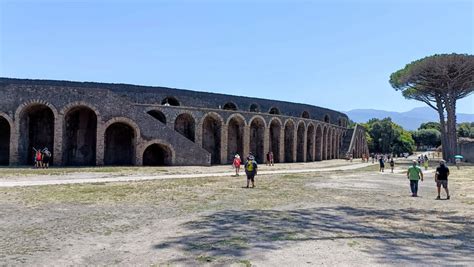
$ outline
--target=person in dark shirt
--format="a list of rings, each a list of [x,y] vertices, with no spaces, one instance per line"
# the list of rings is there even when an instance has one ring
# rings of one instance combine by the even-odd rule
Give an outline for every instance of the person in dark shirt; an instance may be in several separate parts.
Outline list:
[[[440,165],[436,170],[435,179],[437,186],[437,191],[438,195],[436,199],[439,200],[441,199],[440,195],[441,187],[442,185],[445,190],[447,195],[447,199],[450,200],[450,196],[448,188],[448,183],[449,169],[446,165],[444,160],[440,160]]]

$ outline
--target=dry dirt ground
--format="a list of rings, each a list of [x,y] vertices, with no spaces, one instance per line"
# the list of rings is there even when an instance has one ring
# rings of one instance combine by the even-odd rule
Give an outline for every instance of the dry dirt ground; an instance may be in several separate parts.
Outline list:
[[[262,175],[257,177],[257,187],[253,189],[242,188],[246,180],[242,177],[217,177],[166,179],[148,181],[58,185],[0,188],[0,265],[137,265],[158,266],[205,265],[260,266],[349,265],[353,266],[380,265],[400,266],[413,265],[474,265],[474,166],[466,166],[458,170],[451,168],[450,184],[452,200],[437,201],[432,171],[427,172],[418,198],[410,198],[408,181],[403,173],[404,166],[399,166],[395,173],[378,173],[376,165],[354,170],[344,170],[345,161],[330,161],[324,166],[342,166],[340,171]],[[71,173],[81,174],[81,170],[53,170],[37,173],[25,170],[7,169],[0,169],[1,179],[35,180],[38,174],[54,177]],[[124,175],[147,175],[160,169],[129,169],[114,168],[97,171],[111,175],[118,172]],[[206,168],[185,168],[166,170],[172,173],[206,173]],[[314,165],[296,164],[290,166],[280,165],[275,168],[314,168]],[[83,173],[97,173],[88,169]]]

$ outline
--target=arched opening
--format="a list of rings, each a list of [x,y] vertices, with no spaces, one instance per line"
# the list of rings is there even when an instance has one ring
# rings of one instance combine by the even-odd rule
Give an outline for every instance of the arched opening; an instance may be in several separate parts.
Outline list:
[[[9,158],[10,152],[9,154],[10,146],[10,133],[11,131],[9,122],[4,118],[5,117],[0,116],[0,165],[6,166],[9,165]]]
[[[265,158],[264,151],[264,143],[265,125],[264,121],[258,118],[256,118],[251,122],[250,127],[250,152],[254,153],[255,158],[258,163],[263,163]]]
[[[221,164],[221,133],[222,123],[216,118],[212,116],[207,116],[204,121],[202,127],[203,127],[202,132],[202,144],[203,148],[211,154],[211,164]]]
[[[326,159],[332,159],[332,133],[333,133],[332,129],[328,129],[327,144],[327,151],[326,155],[327,155]]]
[[[301,123],[298,125],[297,134],[297,162],[304,162],[305,160],[304,155],[304,151],[305,133],[305,127],[303,123]]]
[[[146,166],[171,166],[172,164],[172,152],[167,146],[159,144],[150,144],[145,150],[143,154],[143,165]]]
[[[259,105],[254,103],[250,105],[249,111],[252,112],[259,112],[260,110]]]
[[[306,160],[309,162],[311,162],[315,160],[314,154],[315,148],[314,144],[315,140],[315,129],[313,124],[311,124],[308,126],[307,135],[307,149]]]
[[[174,127],[175,131],[176,131],[185,137],[193,142],[195,141],[195,120],[190,114],[184,113],[178,116],[175,121]]]
[[[22,113],[20,119],[20,131],[19,146],[20,164],[27,164],[29,165],[33,164],[34,152],[33,148],[40,149],[47,147],[50,151],[54,151],[54,120],[55,120],[53,111],[47,106],[43,104],[35,104],[26,108]],[[53,158],[49,160],[52,162]],[[52,157],[54,157],[53,153]]]
[[[330,119],[329,115],[326,114],[324,117],[324,122],[329,123],[330,123]]]
[[[134,161],[135,151],[135,132],[133,128],[125,123],[118,122],[112,124],[106,129],[105,134],[105,150],[104,165],[133,165]]]
[[[337,135],[335,131],[333,131],[332,138],[333,142],[332,140],[332,157],[330,158],[335,159],[338,157],[336,157],[337,151]]]
[[[280,115],[280,110],[278,108],[274,107],[273,107],[269,110],[269,114]]]
[[[308,111],[303,111],[302,115],[301,116],[302,118],[309,119],[310,117],[310,115]]]
[[[146,112],[154,118],[163,123],[164,124],[166,124],[166,117],[161,111],[155,110],[149,110],[151,111]]]
[[[343,127],[344,123],[344,119],[343,118],[339,118],[338,121],[338,125],[342,127]]]
[[[269,146],[271,150],[269,151],[273,152],[274,160],[275,164],[280,162],[280,145],[281,127],[280,123],[276,120],[273,120],[270,125],[269,134],[270,145]]]
[[[244,142],[243,144],[244,134],[244,126],[245,124],[243,120],[239,117],[234,117],[229,121],[228,126],[228,162],[232,162],[235,155],[235,154],[239,154],[243,160],[244,157],[243,152]]]
[[[169,97],[164,98],[161,103],[162,105],[167,106],[180,106],[180,102],[174,97],[169,96]]]
[[[321,127],[318,124],[318,126],[316,129],[316,150],[315,157],[316,161],[321,161],[323,158],[322,152],[323,142],[323,135]]]
[[[285,135],[284,139],[285,147],[285,162],[293,162],[294,160],[293,156],[294,150],[294,133],[295,127],[293,122],[292,121],[288,121],[285,126]]]
[[[238,110],[237,105],[235,103],[231,102],[226,102],[228,103],[224,104],[223,109],[226,110],[234,110],[234,111]]]
[[[76,107],[70,110],[66,115],[64,121],[64,134],[63,139],[64,145],[63,149],[64,163],[68,166],[76,166],[95,165],[96,155],[97,116],[94,111],[89,108],[80,106],[82,107]]]
[[[322,155],[322,160],[327,160],[328,152],[327,154],[328,142],[328,131],[327,127],[324,127],[323,132],[323,138]]]

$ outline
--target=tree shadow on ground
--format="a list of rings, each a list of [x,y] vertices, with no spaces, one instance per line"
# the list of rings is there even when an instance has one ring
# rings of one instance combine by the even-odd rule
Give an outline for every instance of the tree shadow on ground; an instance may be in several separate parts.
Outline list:
[[[286,211],[272,210],[248,210],[240,211],[230,210],[217,212],[199,219],[182,225],[184,229],[193,233],[182,236],[178,236],[153,247],[158,250],[172,248],[197,255],[208,255],[212,257],[244,257],[253,249],[273,250],[277,249],[285,242],[291,242],[327,240],[366,240],[376,242],[359,248],[372,255],[381,262],[392,262],[429,265],[434,264],[440,264],[439,259],[448,264],[465,263],[467,257],[474,254],[474,230],[472,218],[457,216],[455,212],[444,213],[434,210],[406,209],[380,209],[357,208],[345,206],[337,206]]]

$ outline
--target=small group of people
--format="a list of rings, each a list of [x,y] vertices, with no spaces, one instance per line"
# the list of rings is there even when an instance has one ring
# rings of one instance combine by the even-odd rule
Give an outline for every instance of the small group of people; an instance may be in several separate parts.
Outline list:
[[[250,182],[253,189],[255,186],[255,177],[257,174],[258,165],[253,154],[250,152],[246,159],[246,161],[244,164],[244,168],[247,178],[247,183],[246,188],[250,188]],[[242,162],[241,158],[239,154],[235,154],[233,162],[232,165],[235,170],[237,176],[241,175],[240,174],[240,168],[242,164]]]
[[[426,155],[422,155],[418,156],[417,162],[419,166],[422,166],[426,169],[424,170],[428,170],[429,164],[429,159],[427,155],[425,154]]]
[[[448,183],[449,169],[446,165],[446,162],[443,160],[441,160],[438,167],[437,166],[435,176],[435,180],[437,187],[437,196],[436,201],[441,199],[440,192],[441,194],[441,187],[443,187],[446,193],[447,197],[446,199],[449,200],[450,196],[448,187]],[[424,181],[423,173],[421,168],[419,165],[417,160],[413,160],[413,164],[408,168],[407,173],[407,177],[410,181],[410,188],[412,193],[412,197],[418,197],[418,186],[419,180]]]
[[[34,161],[33,159],[34,164],[34,168],[49,168],[49,165],[52,154],[47,147],[46,147],[42,149],[37,149],[33,147],[34,155]]]
[[[391,173],[393,173],[395,165],[394,157],[391,155],[382,155],[376,154],[378,155],[372,155],[372,163],[374,163],[376,157],[377,159],[380,167],[379,171],[382,172],[384,172],[385,168],[385,163],[388,162],[389,162],[391,170]]]

